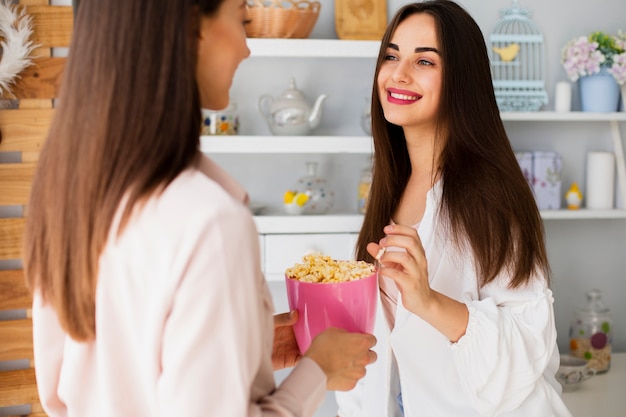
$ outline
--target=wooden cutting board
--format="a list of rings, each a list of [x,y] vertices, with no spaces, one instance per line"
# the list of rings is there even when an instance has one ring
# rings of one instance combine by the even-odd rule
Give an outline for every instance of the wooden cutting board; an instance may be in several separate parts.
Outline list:
[[[370,40],[380,40],[386,28],[387,22],[387,4],[386,0],[335,0],[335,27],[339,39]]]

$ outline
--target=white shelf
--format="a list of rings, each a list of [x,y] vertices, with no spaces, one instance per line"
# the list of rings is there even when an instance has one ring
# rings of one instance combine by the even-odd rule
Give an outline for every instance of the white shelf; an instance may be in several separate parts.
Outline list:
[[[374,151],[371,137],[367,136],[281,136],[263,135],[245,136],[239,135],[237,136],[201,136],[201,151],[208,153],[332,153],[370,154]],[[566,112],[556,112],[541,111],[537,112],[501,112],[502,121],[551,122],[626,122],[626,112],[612,113]],[[334,42],[348,42],[346,41],[330,41]]]
[[[341,40],[331,39],[270,39],[250,38],[246,41],[253,57],[319,58],[377,58],[380,45],[380,41]]]
[[[626,219],[626,210],[619,209],[603,210],[589,210],[585,209],[573,210],[568,210],[545,210],[541,211],[541,217],[545,220],[558,220],[581,219]]]
[[[363,215],[357,214],[302,215],[281,215],[257,215],[253,217],[259,234],[267,234],[336,233],[359,233],[363,219]],[[585,219],[589,220],[614,219],[626,219],[626,210],[591,210],[581,209],[579,210],[545,210],[540,213],[543,220],[566,220]]]
[[[556,122],[560,121],[573,122],[609,122],[611,121],[626,122],[626,112],[606,113],[578,112],[563,112],[539,111],[537,112],[502,112],[501,117],[503,121],[539,121]]]
[[[327,153],[336,154],[340,153],[347,154],[363,153],[368,154],[373,153],[373,146],[371,137],[363,136],[200,136],[200,148],[202,152],[209,153],[269,153],[273,154],[280,153]]]
[[[253,217],[256,224],[258,233],[263,234],[288,234],[311,233],[358,233],[361,227],[363,220],[363,216],[358,214],[330,214],[326,215],[258,215]]]

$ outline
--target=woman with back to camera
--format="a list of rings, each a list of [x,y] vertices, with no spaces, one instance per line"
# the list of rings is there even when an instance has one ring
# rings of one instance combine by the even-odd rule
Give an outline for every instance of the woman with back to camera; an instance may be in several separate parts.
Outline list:
[[[328,389],[349,389],[365,374],[365,366],[374,360],[374,336],[330,330],[322,334],[298,362],[290,326],[277,328],[278,339],[273,344],[272,301],[260,267],[257,232],[247,204],[247,193],[218,166],[199,152],[200,107],[224,109],[236,67],[250,53],[245,41],[246,7],[245,0],[95,0],[81,1],[59,101],[34,180],[25,239],[25,272],[34,294],[33,311],[35,363],[40,399],[48,416],[109,416],[312,416]],[[273,359],[283,366],[297,365],[279,387],[274,386]]]
[[[531,191],[519,167],[500,118],[493,90],[488,53],[479,27],[463,8],[449,0],[433,0],[403,6],[391,21],[382,40],[375,73],[372,103],[372,122],[375,156],[372,185],[364,221],[357,243],[357,259],[380,262],[380,286],[383,311],[391,333],[378,336],[380,349],[384,351],[383,339],[388,339],[391,354],[388,363],[379,358],[380,367],[390,370],[375,382],[366,376],[353,392],[337,395],[340,417],[398,416],[457,417],[488,416],[526,417],[571,416],[560,396],[561,388],[555,378],[559,360],[543,225]],[[370,402],[375,393],[379,393],[376,405]]]

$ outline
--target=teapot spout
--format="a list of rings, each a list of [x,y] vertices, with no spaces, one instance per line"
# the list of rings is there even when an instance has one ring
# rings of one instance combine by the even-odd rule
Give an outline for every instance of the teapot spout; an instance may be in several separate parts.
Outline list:
[[[326,94],[321,94],[316,100],[308,118],[309,128],[314,129],[320,124],[322,112],[322,108],[321,106],[323,102],[326,98]]]

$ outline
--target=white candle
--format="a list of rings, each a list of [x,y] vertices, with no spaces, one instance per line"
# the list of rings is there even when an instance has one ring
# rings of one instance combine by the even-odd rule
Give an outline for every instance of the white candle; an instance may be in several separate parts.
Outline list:
[[[571,109],[571,96],[572,92],[571,83],[564,81],[560,81],[562,82],[557,82],[555,90],[555,112],[569,112]]]
[[[586,190],[586,205],[588,209],[610,209],[614,207],[615,169],[615,155],[611,152],[588,152],[587,157]]]

